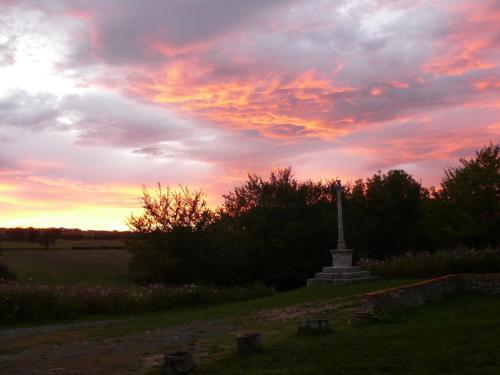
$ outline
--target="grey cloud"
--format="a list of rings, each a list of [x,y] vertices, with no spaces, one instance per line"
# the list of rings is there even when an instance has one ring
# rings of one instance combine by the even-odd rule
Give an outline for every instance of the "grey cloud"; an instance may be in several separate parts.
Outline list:
[[[93,92],[69,95],[59,98],[51,94],[45,93],[33,94],[23,91],[14,91],[0,98],[0,127],[39,131],[49,128],[64,132],[69,131],[76,133],[78,144],[124,147],[145,147],[151,144],[174,139],[181,141],[192,136],[196,126],[193,122],[178,116],[172,115],[168,110],[147,104],[133,101],[115,94]],[[9,137],[1,136],[0,141],[7,141]]]
[[[9,136],[0,134],[0,143],[10,143],[14,142],[14,138],[13,138]]]
[[[144,155],[152,157],[159,157],[165,155],[165,153],[161,146],[148,146],[144,147],[132,150],[133,153]]]
[[[192,124],[188,121],[170,114],[167,110],[146,104],[141,104],[113,94],[94,93],[85,95],[73,95],[65,97],[61,105],[61,110],[69,116],[75,118],[75,121],[67,127],[78,131],[78,142],[81,144],[108,145],[124,147],[138,147],[171,139],[181,139],[188,136],[192,130]]]
[[[15,162],[10,159],[0,154],[0,171],[4,171],[7,170],[7,171],[15,167]]]
[[[12,126],[35,130],[40,130],[54,125],[54,122],[58,114],[58,103],[57,99],[54,95],[46,93],[38,94],[32,94],[19,90],[11,92],[0,98],[0,126]]]
[[[13,36],[5,36],[5,38],[2,42],[1,36],[2,38],[1,29],[0,31],[0,66],[10,65],[14,64],[15,60],[15,42],[16,38]]]
[[[137,63],[152,62],[164,59],[163,55],[146,46],[148,42],[161,42],[174,49],[195,46],[208,40],[224,36],[227,32],[247,26],[250,22],[263,16],[272,9],[284,4],[292,2],[292,0],[258,0],[250,1],[216,0],[207,1],[191,0],[159,0],[135,1],[110,0],[105,2],[101,1],[80,1],[64,2],[68,8],[83,11],[89,11],[92,15],[92,20],[98,40],[98,46],[92,44],[90,40],[82,44],[73,57],[73,63],[91,62],[96,57],[112,64]]]

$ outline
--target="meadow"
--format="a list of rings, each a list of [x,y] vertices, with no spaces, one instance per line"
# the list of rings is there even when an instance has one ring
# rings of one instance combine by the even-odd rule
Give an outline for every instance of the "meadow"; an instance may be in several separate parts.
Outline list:
[[[124,249],[107,249],[75,250],[67,247],[46,250],[42,249],[25,249],[21,248],[26,243],[18,243],[19,248],[12,250],[2,250],[0,261],[7,266],[17,277],[19,283],[40,283],[52,285],[60,284],[67,285],[104,285],[113,286],[130,284],[128,273],[128,263],[131,255]],[[66,246],[75,246],[75,241],[63,243]]]

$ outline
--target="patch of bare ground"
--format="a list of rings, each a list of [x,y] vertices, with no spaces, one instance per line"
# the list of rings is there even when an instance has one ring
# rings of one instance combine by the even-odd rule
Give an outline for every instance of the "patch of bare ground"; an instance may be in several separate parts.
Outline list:
[[[340,310],[344,311],[351,308],[354,312],[359,306],[359,298],[337,298],[332,300],[314,303],[305,303],[286,307],[259,311],[250,315],[250,318],[258,320],[284,322],[301,318],[310,317],[321,314],[331,313]]]

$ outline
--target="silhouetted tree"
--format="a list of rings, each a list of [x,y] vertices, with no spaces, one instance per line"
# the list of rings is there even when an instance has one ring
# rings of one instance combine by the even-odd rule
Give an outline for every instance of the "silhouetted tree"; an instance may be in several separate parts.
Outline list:
[[[460,159],[460,166],[445,170],[445,176],[442,181],[440,190],[434,190],[433,194],[436,200],[432,217],[432,232],[439,234],[439,245],[455,245],[459,244],[473,246],[497,245],[499,243],[500,229],[500,145],[489,144],[477,151],[475,157],[470,159]]]
[[[246,183],[223,196],[225,200],[219,213],[236,240],[229,246],[243,248],[245,268],[249,279],[256,279],[283,289],[303,285],[305,279],[316,271],[329,260],[329,254],[325,250],[332,246],[334,241],[333,230],[335,226],[335,212],[332,205],[332,191],[326,185],[310,181],[298,182],[293,175],[290,168],[273,171],[267,181],[255,175],[249,175]]]
[[[141,235],[141,240],[129,242],[127,246],[133,255],[130,264],[131,273],[140,282],[174,282],[181,283],[206,281],[207,268],[210,265],[203,261],[210,249],[211,237],[208,230],[215,217],[213,212],[209,209],[201,191],[192,191],[181,186],[179,191],[175,191],[167,187],[165,192],[159,184],[155,195],[151,195],[144,187],[141,202],[144,213],[140,216],[130,216],[128,223],[131,230]]]
[[[144,213],[140,216],[131,215],[128,221],[129,228],[134,232],[143,233],[166,233],[171,232],[178,228],[188,229],[194,231],[202,230],[213,221],[213,214],[209,209],[201,191],[196,191],[192,192],[187,188],[181,186],[179,191],[175,191],[168,187],[165,193],[159,183],[155,196],[152,196],[144,186],[143,191],[143,195],[140,200]]]
[[[403,170],[392,170],[385,174],[378,173],[366,180],[365,189],[367,230],[366,237],[368,252],[371,257],[382,258],[388,254],[393,254],[407,250],[415,250],[422,249],[427,242],[425,238],[425,231],[423,225],[423,202],[429,193],[413,177]]]

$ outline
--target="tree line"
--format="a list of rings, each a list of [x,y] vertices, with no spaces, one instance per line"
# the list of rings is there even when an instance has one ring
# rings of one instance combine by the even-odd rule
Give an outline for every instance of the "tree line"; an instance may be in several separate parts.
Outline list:
[[[122,231],[88,230],[83,230],[76,228],[45,228],[23,227],[15,227],[13,228],[0,228],[0,240],[19,242],[48,242],[52,245],[58,240],[88,240],[92,239],[101,240],[121,240],[133,237],[133,233]]]
[[[274,170],[267,179],[250,173],[245,183],[224,195],[222,205],[214,210],[209,208],[202,192],[183,188],[176,190],[159,186],[153,194],[145,189],[141,200],[144,214],[129,217],[129,227],[138,236],[127,245],[133,256],[130,265],[132,275],[140,282],[231,284],[243,284],[258,281],[283,290],[303,285],[305,280],[331,261],[328,249],[335,248],[337,223],[334,181],[298,181],[290,168]],[[445,249],[460,246],[480,248],[499,245],[500,221],[499,209],[500,187],[500,144],[490,144],[478,150],[472,159],[460,159],[458,166],[445,170],[440,186],[427,188],[404,170],[391,170],[386,173],[379,172],[368,178],[358,180],[345,186],[343,200],[345,238],[349,248],[355,248],[355,256],[382,259],[410,251]]]

